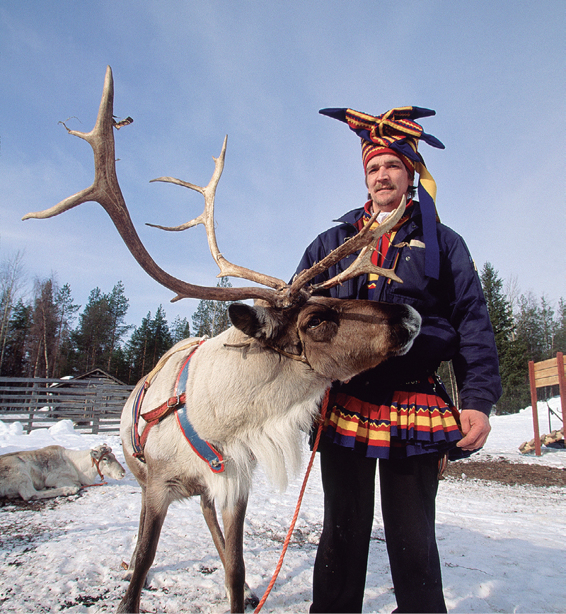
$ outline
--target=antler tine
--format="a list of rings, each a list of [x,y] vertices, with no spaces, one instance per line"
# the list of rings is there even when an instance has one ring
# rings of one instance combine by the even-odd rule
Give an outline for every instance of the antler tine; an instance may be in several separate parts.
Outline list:
[[[402,201],[394,212],[390,215],[386,221],[381,224],[371,232],[372,237],[369,243],[362,250],[354,262],[345,270],[336,276],[324,282],[312,286],[313,291],[330,288],[340,284],[350,279],[365,273],[379,275],[387,277],[399,283],[403,283],[401,279],[397,276],[393,269],[386,269],[373,264],[371,259],[376,247],[378,239],[393,228],[401,218],[406,208],[406,197],[403,196]]]
[[[336,276],[322,283],[311,285],[309,290],[313,292],[324,289],[329,289],[363,273],[372,273],[385,276],[401,283],[403,282],[392,269],[385,269],[372,264],[371,258],[378,240],[382,235],[390,231],[402,217],[406,207],[406,199],[403,195],[402,201],[394,212],[388,217],[386,221],[375,228],[371,228],[378,214],[374,214],[370,220],[359,233],[334,250],[319,262],[298,274],[293,281],[288,293],[292,295],[300,290],[312,279],[352,253],[361,250],[359,255],[349,267]]]
[[[61,122],[69,134],[79,137],[88,142],[93,149],[95,160],[95,179],[91,186],[61,201],[56,205],[44,211],[29,213],[24,216],[22,220],[34,218],[39,219],[44,219],[56,216],[74,207],[89,201],[98,201],[108,183],[117,182],[114,163],[110,165],[103,163],[108,159],[115,161],[115,152],[112,128],[114,124],[113,115],[113,82],[111,68],[107,67],[102,97],[96,122],[94,127],[89,134],[69,129],[64,122]],[[111,138],[107,139],[101,138],[106,134],[110,134]]]
[[[91,132],[83,133],[66,128],[68,132],[85,140],[91,145],[94,154],[95,177],[92,186],[65,199],[50,209],[26,214],[24,220],[32,218],[41,219],[53,217],[87,201],[97,201],[108,213],[129,250],[140,265],[158,283],[178,294],[173,300],[185,298],[228,301],[262,298],[273,304],[277,304],[284,300],[280,293],[270,288],[217,288],[197,286],[173,277],[158,266],[146,250],[134,227],[117,179],[115,163],[113,104],[114,88],[111,68],[107,66],[102,97],[95,126]],[[217,164],[213,178],[207,188],[193,187],[200,191],[211,191],[213,195],[222,170],[222,164]],[[277,280],[280,287],[284,282]]]
[[[215,162],[215,170],[209,183],[205,188],[182,180],[170,177],[161,177],[150,181],[157,182],[157,181],[171,183],[185,187],[201,193],[204,197],[205,205],[203,213],[189,222],[176,227],[165,227],[152,224],[147,225],[169,231],[181,231],[201,224],[205,226],[209,247],[212,255],[220,270],[218,277],[228,276],[242,278],[279,290],[288,287],[285,281],[230,263],[223,255],[218,248],[214,220],[214,209],[216,189],[223,171],[227,144],[227,137],[225,137],[219,158],[212,158]]]

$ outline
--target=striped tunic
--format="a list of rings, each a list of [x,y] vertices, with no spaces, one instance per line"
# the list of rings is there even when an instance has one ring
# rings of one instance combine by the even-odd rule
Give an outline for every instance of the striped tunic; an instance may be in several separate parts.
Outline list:
[[[382,402],[370,403],[345,394],[337,390],[331,392],[323,428],[327,437],[340,446],[351,448],[368,457],[385,459],[398,458],[437,451],[446,452],[462,438],[458,411],[451,402],[441,382],[432,375],[427,380],[406,384],[403,389],[390,392],[387,399],[383,398]]]
[[[382,390],[377,392],[373,403],[355,398],[337,390],[332,391],[329,398],[324,426],[325,433],[335,444],[354,449],[368,457],[385,459],[398,458],[439,451],[445,452],[454,447],[461,438],[459,412],[454,406],[442,383],[437,376],[431,376],[426,379],[405,384],[401,389],[392,391]],[[407,214],[391,232],[382,236],[372,259],[374,264],[382,266],[388,247],[395,237],[396,231],[407,219]],[[371,200],[365,205],[366,213],[360,221],[358,230],[370,219]],[[368,279],[368,290],[370,299],[376,286],[376,276],[370,275]],[[455,456],[466,455],[457,450]],[[408,208],[413,204],[410,200]]]

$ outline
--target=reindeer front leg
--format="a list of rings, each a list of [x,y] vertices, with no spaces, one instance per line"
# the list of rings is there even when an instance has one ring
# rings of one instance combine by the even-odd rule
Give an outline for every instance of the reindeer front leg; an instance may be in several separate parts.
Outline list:
[[[231,612],[244,612],[245,608],[245,601],[244,597],[245,589],[245,567],[243,553],[243,541],[244,523],[247,504],[247,497],[244,499],[240,499],[233,508],[227,508],[223,510],[222,515],[224,527],[225,539],[225,582],[231,605]]]
[[[140,518],[140,524],[137,543],[132,560],[133,566],[130,583],[126,592],[118,607],[117,613],[128,613],[139,612],[141,593],[149,570],[154,560],[157,547],[163,523],[167,514],[169,503],[166,488],[161,484],[147,487],[142,497],[142,512]]]
[[[228,583],[228,575],[226,563],[226,546],[223,534],[218,521],[214,502],[209,499],[204,493],[201,497],[201,509],[204,517],[225,570],[225,579],[227,590],[231,600],[231,592]],[[255,608],[259,603],[259,599],[251,590],[248,585],[244,581],[244,607],[248,607]],[[240,542],[243,551],[243,525],[247,504],[247,497],[242,501],[243,507],[241,524],[242,528],[241,532],[242,538]],[[243,555],[242,557],[242,566],[243,564]]]

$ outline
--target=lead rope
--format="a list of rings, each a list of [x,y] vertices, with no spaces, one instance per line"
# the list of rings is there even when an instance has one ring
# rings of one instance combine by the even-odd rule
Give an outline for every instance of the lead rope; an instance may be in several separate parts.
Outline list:
[[[104,481],[104,476],[101,471],[99,466],[100,462],[104,459],[106,455],[104,455],[98,460],[91,456],[92,462],[91,466],[96,465],[97,471],[100,477],[101,481],[100,483],[96,483],[84,485],[81,486],[80,490],[90,487],[107,485],[107,481]]]
[[[279,560],[270,582],[260,602],[254,611],[254,614],[258,614],[262,608],[270,593],[276,581],[282,566],[285,555],[291,539],[301,506],[303,497],[319,443],[328,405],[330,388],[328,388],[323,399],[317,432],[311,455],[302,486],[293,518],[287,534]]]

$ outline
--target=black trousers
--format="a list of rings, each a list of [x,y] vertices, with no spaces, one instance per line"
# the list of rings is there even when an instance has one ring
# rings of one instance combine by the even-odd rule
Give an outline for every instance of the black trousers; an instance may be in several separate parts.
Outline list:
[[[374,513],[376,459],[366,458],[348,449],[321,440],[320,456],[324,496],[324,523],[315,563],[313,581],[313,600],[310,613],[350,613],[362,611],[370,538]],[[396,612],[447,612],[442,590],[441,571],[435,533],[435,502],[438,485],[438,454],[425,454],[398,460],[380,460],[379,465],[382,511],[388,555],[397,604]]]

